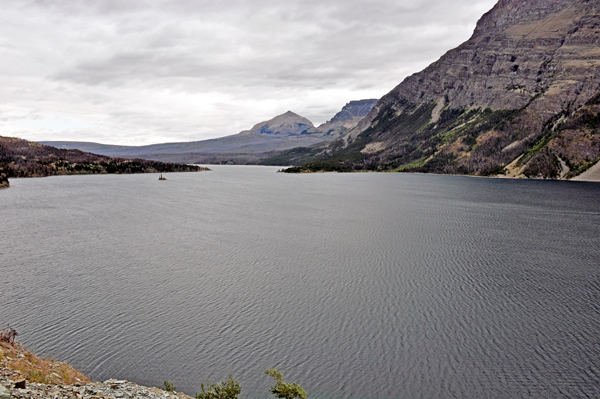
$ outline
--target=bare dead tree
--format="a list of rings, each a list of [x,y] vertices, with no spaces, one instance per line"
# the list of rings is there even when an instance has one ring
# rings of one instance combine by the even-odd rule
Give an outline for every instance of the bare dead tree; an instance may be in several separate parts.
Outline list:
[[[0,341],[10,343],[8,344],[13,345],[15,341],[15,338],[18,334],[16,330],[10,327],[10,325],[7,325],[7,326],[4,330],[0,331]]]

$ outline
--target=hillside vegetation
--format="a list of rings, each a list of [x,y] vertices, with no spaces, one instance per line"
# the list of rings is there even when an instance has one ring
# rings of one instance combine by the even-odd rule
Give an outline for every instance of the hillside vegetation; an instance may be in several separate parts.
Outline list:
[[[8,179],[12,177],[41,177],[57,175],[92,174],[101,174],[114,173],[118,174],[145,173],[188,172],[209,170],[200,166],[159,162],[140,159],[128,159],[116,158],[88,153],[77,150],[71,150],[61,149],[21,139],[0,136],[0,187],[8,187]]]
[[[379,101],[369,114],[354,129],[328,145],[290,150],[272,156],[267,162],[300,166],[290,171],[338,170],[342,171],[371,170],[465,174],[484,176],[501,175],[515,177],[570,179],[581,174],[596,164],[600,158],[600,6],[599,1],[567,0],[547,1],[539,0],[500,0],[493,9],[481,18],[471,38],[422,71],[407,78]]]

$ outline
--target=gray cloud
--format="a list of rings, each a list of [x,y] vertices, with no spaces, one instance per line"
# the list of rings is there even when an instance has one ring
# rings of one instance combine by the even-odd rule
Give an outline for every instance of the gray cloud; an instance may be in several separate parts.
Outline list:
[[[2,134],[27,132],[25,138],[44,139],[110,140],[114,143],[141,144],[163,141],[198,140],[235,133],[291,109],[318,124],[329,118],[348,101],[382,96],[408,75],[421,69],[469,37],[478,18],[494,5],[494,0],[458,0],[451,3],[434,0],[303,0],[278,1],[267,0],[142,1],[138,0],[36,0],[5,5],[0,21],[0,65],[5,72],[0,78],[0,105]],[[14,124],[11,115],[25,115],[37,108],[42,119],[48,120],[48,127],[38,130]],[[72,123],[54,123],[69,119]]]

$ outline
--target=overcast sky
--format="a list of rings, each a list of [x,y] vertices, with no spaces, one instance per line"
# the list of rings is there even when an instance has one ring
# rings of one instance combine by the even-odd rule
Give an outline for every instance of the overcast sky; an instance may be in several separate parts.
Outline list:
[[[0,135],[36,140],[94,141],[111,144],[139,145],[164,142],[203,140],[237,133],[289,110],[308,118],[316,125],[327,121],[349,101],[383,96],[409,75],[419,71],[470,37],[478,19],[495,4],[496,0],[251,0],[11,0],[2,2],[0,19]]]

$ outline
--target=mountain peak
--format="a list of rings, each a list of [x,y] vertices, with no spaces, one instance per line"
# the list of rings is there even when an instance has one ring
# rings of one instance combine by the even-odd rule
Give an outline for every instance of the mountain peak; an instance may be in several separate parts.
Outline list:
[[[377,99],[368,99],[364,100],[352,101],[346,104],[333,118],[322,125],[318,127],[321,128],[327,126],[343,126],[350,128],[355,127],[359,120],[365,117],[371,110],[379,100]]]
[[[263,134],[283,136],[292,136],[299,135],[309,129],[314,128],[313,122],[291,111],[288,111],[283,114],[277,116],[270,120],[256,124],[251,130],[242,132],[239,134]]]
[[[529,23],[543,19],[551,14],[555,14],[576,2],[572,0],[555,0],[551,1],[543,0],[530,0],[526,1],[520,0],[499,0],[497,4],[478,21],[474,36],[481,34],[488,34],[494,31],[500,31],[511,25]]]

